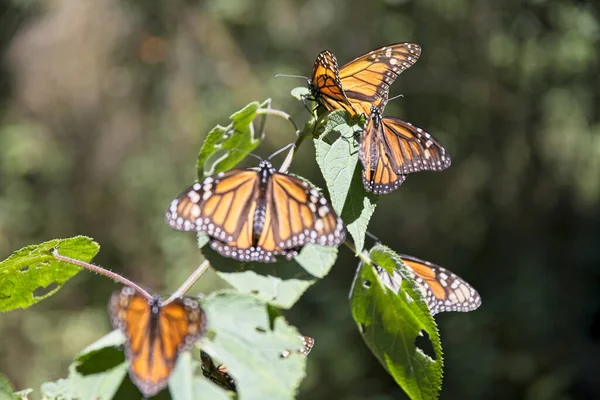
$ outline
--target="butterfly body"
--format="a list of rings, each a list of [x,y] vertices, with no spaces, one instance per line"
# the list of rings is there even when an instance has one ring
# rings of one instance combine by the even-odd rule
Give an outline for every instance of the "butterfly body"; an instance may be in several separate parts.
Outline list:
[[[130,377],[143,394],[147,397],[153,396],[165,387],[180,352],[187,350],[204,334],[206,327],[206,318],[197,301],[189,297],[177,299],[163,307],[161,297],[155,296],[149,302],[132,288],[126,287],[119,291],[114,293],[109,304],[109,310],[113,327],[122,331],[126,338],[125,348],[127,358],[130,362]]]
[[[332,246],[340,245],[345,240],[345,231],[343,223],[320,193],[306,182],[287,174],[277,172],[268,161],[261,161],[257,170],[253,169],[235,169],[210,177],[193,185],[174,200],[165,214],[167,222],[173,229],[185,231],[203,231],[211,237],[210,246],[221,255],[241,261],[275,262],[277,256],[282,255],[289,259],[295,257],[301,247],[308,243]]]

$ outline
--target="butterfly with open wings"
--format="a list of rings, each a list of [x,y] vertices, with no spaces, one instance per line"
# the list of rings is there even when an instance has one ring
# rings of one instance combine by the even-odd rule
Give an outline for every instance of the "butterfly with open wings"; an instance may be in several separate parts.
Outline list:
[[[121,330],[125,336],[126,340],[125,344],[126,356],[130,363],[129,373],[132,380],[145,397],[151,397],[164,388],[173,369],[180,353],[191,348],[193,344],[203,336],[206,330],[206,315],[196,300],[191,297],[183,297],[163,306],[161,297],[155,296],[149,301],[134,289],[130,287],[125,287],[112,295],[109,305],[109,311],[114,328]]]
[[[223,256],[242,261],[274,262],[279,254],[289,259],[295,257],[303,246],[308,243],[330,246],[337,246],[345,241],[345,229],[342,221],[318,190],[299,178],[276,171],[268,161],[261,161],[257,169],[235,169],[217,174],[193,185],[172,201],[166,213],[166,221],[173,229],[185,231],[203,231],[211,237],[210,246]]]

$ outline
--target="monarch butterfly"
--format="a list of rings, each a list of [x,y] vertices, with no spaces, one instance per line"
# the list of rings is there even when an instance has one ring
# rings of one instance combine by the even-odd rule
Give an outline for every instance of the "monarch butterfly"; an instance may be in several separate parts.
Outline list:
[[[412,66],[417,60],[422,52],[420,46],[410,43],[400,43],[376,49],[351,61],[339,69],[335,55],[327,50],[320,53],[315,62],[309,87],[315,100],[329,111],[343,109],[352,114],[365,114],[368,118],[374,105],[382,112],[388,100],[389,87],[402,72]]]
[[[296,256],[300,248],[309,243],[331,246],[340,245],[345,239],[345,229],[342,221],[328,204],[327,200],[317,190],[298,178],[276,171],[268,161],[261,161],[257,169],[234,169],[205,179],[193,185],[172,201],[166,213],[166,221],[173,229],[185,231],[204,231],[211,237],[210,246],[223,256],[242,261],[274,262],[277,255],[284,255],[288,260]]]
[[[466,312],[476,310],[481,304],[481,298],[477,292],[471,285],[461,278],[453,273],[435,264],[407,255],[400,255],[418,286],[425,300],[432,315],[442,312],[451,311]],[[389,288],[397,293],[400,287],[403,278],[396,269],[391,276],[384,268],[376,266],[377,274]]]
[[[440,171],[450,166],[451,162],[450,157],[440,143],[427,132],[409,123],[393,117],[382,117],[380,110],[373,105],[369,120],[361,136],[359,154],[363,167],[363,183],[366,190],[378,194],[386,194],[398,188],[405,179],[407,174],[425,170]]]
[[[145,397],[151,397],[164,388],[173,369],[179,354],[183,351],[188,350],[206,331],[206,317],[198,302],[190,297],[183,297],[163,306],[161,297],[155,296],[150,302],[131,287],[125,287],[112,295],[109,306],[109,310],[113,327],[122,331],[126,338],[125,346],[126,356],[130,363],[129,373],[132,380]]]
[[[222,364],[216,365],[208,354],[202,351],[201,352],[202,367],[201,365],[203,375],[211,380],[218,385],[227,390],[236,392],[236,384],[229,374],[226,366]],[[306,356],[310,353],[314,345],[314,340],[312,337],[304,336],[300,336],[303,346],[298,352]],[[280,355],[284,358],[289,357],[291,353],[289,351],[285,351]]]

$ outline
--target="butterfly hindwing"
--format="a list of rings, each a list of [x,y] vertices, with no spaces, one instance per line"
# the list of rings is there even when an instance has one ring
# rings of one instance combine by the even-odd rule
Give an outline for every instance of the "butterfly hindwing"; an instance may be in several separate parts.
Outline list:
[[[435,264],[407,255],[400,255],[420,290],[432,315],[442,312],[454,311],[459,312],[468,312],[477,309],[481,304],[481,297],[473,287],[463,279],[457,275]],[[392,290],[396,292],[400,290],[402,279],[402,275],[395,269],[391,275],[382,268],[377,265],[377,272],[384,283]]]
[[[130,363],[130,375],[132,380],[146,397],[153,396],[165,387],[180,352],[189,349],[204,333],[206,326],[206,318],[197,301],[188,297],[177,299],[163,307],[161,298],[155,297],[149,302],[132,288],[126,287],[112,295],[109,307],[113,326],[122,331],[126,338],[125,346],[127,359]]]

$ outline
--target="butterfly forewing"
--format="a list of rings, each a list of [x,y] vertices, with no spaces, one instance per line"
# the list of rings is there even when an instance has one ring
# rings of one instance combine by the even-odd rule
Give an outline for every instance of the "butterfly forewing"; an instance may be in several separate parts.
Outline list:
[[[163,307],[160,298],[156,297],[149,302],[132,288],[127,287],[113,294],[110,304],[111,319],[114,327],[121,330],[126,338],[125,346],[127,359],[130,363],[130,375],[133,381],[143,394],[147,397],[153,396],[165,387],[180,352],[188,349],[203,335],[206,325],[205,315],[197,301],[191,298],[178,299]]]
[[[331,51],[325,50],[318,55],[313,68],[312,78],[309,84],[311,92],[315,100],[329,111],[339,109],[343,109],[347,111],[351,114],[357,114],[350,102],[344,93],[341,84],[339,76],[339,70],[337,60]]]
[[[343,66],[339,71],[339,77],[343,91],[355,110],[359,113],[363,113],[368,117],[371,113],[372,106],[376,107],[382,112],[388,100],[389,90],[390,85],[395,81],[399,74],[414,64],[421,54],[420,46],[410,43],[400,43],[379,48],[357,58]]]

